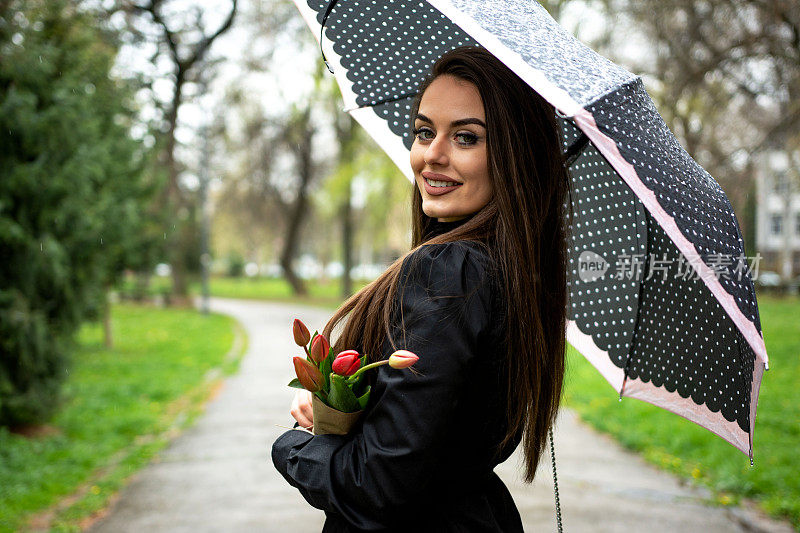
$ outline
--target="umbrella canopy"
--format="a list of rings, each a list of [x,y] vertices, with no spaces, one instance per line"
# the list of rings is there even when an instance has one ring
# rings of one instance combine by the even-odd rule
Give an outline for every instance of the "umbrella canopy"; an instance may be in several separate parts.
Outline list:
[[[638,398],[675,412],[715,432],[750,456],[760,380],[768,362],[751,274],[735,213],[720,186],[680,145],[663,120],[638,77],[591,50],[563,28],[537,3],[529,0],[293,0],[317,38],[340,87],[348,111],[379,144],[413,183],[408,153],[414,140],[407,123],[415,90],[436,59],[450,49],[465,45],[485,47],[557,109],[574,192],[572,199],[575,214],[570,233],[570,266],[567,340],[597,368],[621,396]]]

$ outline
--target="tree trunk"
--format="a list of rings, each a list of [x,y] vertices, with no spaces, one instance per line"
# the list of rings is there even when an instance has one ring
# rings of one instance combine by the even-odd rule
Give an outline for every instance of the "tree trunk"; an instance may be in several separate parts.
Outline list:
[[[232,0],[228,15],[214,32],[208,34],[199,20],[192,33],[199,30],[200,38],[190,45],[186,42],[187,32],[183,29],[172,29],[162,11],[163,6],[161,1],[151,0],[142,6],[135,2],[131,7],[136,11],[149,13],[153,21],[162,28],[159,44],[164,44],[169,51],[170,59],[174,68],[175,80],[171,102],[166,115],[167,128],[164,152],[164,163],[168,173],[168,182],[160,202],[166,216],[166,231],[169,235],[167,252],[172,274],[172,291],[169,300],[179,305],[189,305],[187,281],[186,249],[187,243],[183,236],[184,225],[191,224],[191,219],[185,223],[181,218],[181,211],[187,204],[182,196],[178,181],[179,173],[175,156],[176,139],[175,134],[180,107],[183,102],[183,88],[191,72],[202,68],[206,54],[214,41],[221,35],[230,29],[237,11],[238,0]]]
[[[343,201],[341,213],[342,228],[343,264],[344,269],[342,275],[342,298],[346,300],[352,293],[352,279],[350,274],[352,267],[353,230],[351,198],[351,188],[352,180],[348,179],[345,197]]]
[[[307,107],[298,115],[294,119],[288,128],[292,130],[289,138],[296,141],[290,146],[296,158],[299,181],[296,200],[291,210],[280,261],[285,278],[291,285],[295,295],[304,296],[308,294],[307,287],[301,278],[294,272],[292,263],[298,251],[301,237],[302,224],[308,208],[308,188],[313,180],[314,169],[312,153],[312,139],[315,132],[310,123],[311,108]]]
[[[354,231],[352,217],[352,175],[347,177],[347,181],[340,211],[342,230],[342,252],[343,260],[342,287],[342,298],[347,299],[353,292],[352,281],[350,273],[353,266],[353,243]],[[335,123],[337,136],[339,140],[339,165],[351,168],[354,158],[354,139],[356,132],[356,123],[349,114],[339,115]]]
[[[172,284],[170,300],[173,305],[180,307],[185,307],[189,305],[185,258],[185,242],[182,238],[184,221],[180,217],[181,210],[185,207],[178,182],[179,176],[175,154],[176,141],[175,136],[175,131],[177,124],[178,110],[182,102],[183,87],[186,80],[186,73],[181,67],[177,67],[176,78],[170,110],[167,116],[168,127],[165,151],[166,164],[168,173],[168,182],[166,194],[168,243],[168,255],[171,268]]]
[[[281,256],[280,263],[283,269],[283,273],[286,280],[290,284],[295,295],[302,296],[307,296],[307,287],[303,281],[294,271],[292,262],[297,253],[303,218],[307,206],[306,185],[305,181],[301,179],[301,184],[294,207],[293,207]]]

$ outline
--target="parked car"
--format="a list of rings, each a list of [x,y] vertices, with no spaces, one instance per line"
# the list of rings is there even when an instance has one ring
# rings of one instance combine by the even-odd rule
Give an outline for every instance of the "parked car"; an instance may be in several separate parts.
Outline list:
[[[244,267],[244,272],[246,276],[251,278],[256,277],[259,273],[259,267],[257,263],[253,262],[247,262]]]
[[[769,271],[765,271],[759,273],[754,280],[755,285],[759,287],[765,287],[773,288],[781,286],[781,278],[779,274],[775,272]]]
[[[364,279],[371,280],[375,279],[383,273],[388,266],[384,264],[361,264],[351,268],[350,274],[352,279]]]
[[[166,263],[158,263],[155,268],[155,274],[160,277],[167,277],[171,275],[171,266]]]
[[[337,278],[341,277],[344,271],[344,267],[342,263],[337,261],[329,262],[325,267],[325,275],[329,278]]]
[[[260,275],[272,278],[277,278],[283,276],[283,269],[280,264],[274,263],[263,263],[260,268]]]
[[[299,277],[306,280],[311,279],[316,279],[322,276],[323,268],[322,264],[313,256],[307,254],[300,257],[296,264],[296,272]]]

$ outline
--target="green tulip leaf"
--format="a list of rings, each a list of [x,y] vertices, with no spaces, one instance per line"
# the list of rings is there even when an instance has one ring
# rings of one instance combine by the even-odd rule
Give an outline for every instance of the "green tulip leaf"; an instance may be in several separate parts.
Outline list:
[[[366,392],[357,399],[361,409],[365,409],[369,399],[369,397],[371,386],[368,385],[366,388]]]
[[[330,393],[328,397],[328,405],[335,409],[346,413],[358,411],[360,407],[358,400],[350,388],[346,383],[343,376],[333,373],[331,377]]]
[[[305,389],[305,388],[300,382],[298,378],[294,378],[289,382],[288,386],[301,389]]]
[[[330,376],[332,372],[332,361],[330,358],[326,358],[320,365],[320,369],[324,377],[324,381],[323,388],[327,394],[330,392]]]

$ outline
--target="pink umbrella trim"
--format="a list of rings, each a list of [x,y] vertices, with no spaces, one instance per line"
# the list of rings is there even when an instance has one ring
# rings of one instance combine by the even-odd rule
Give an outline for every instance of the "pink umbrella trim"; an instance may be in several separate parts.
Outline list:
[[[576,123],[634,192],[697,272],[700,278],[712,292],[743,335],[764,366],[768,370],[768,359],[763,334],[758,332],[755,326],[742,312],[737,305],[732,295],[723,288],[712,269],[705,264],[694,246],[681,232],[674,220],[657,201],[655,193],[642,182],[633,166],[621,155],[615,142],[600,131],[590,111],[583,109],[572,116]]]
[[[752,459],[752,445],[758,396],[764,367],[756,364],[753,371],[750,401],[750,433],[744,432],[737,423],[726,420],[721,413],[709,410],[707,406],[696,404],[691,397],[684,398],[676,392],[672,392],[636,378],[628,377],[622,396],[642,400],[679,415],[705,428],[723,438]],[[613,364],[608,352],[597,346],[591,336],[582,332],[575,320],[569,320],[566,333],[568,342],[590,362],[619,394],[622,389],[625,374],[623,369]]]

